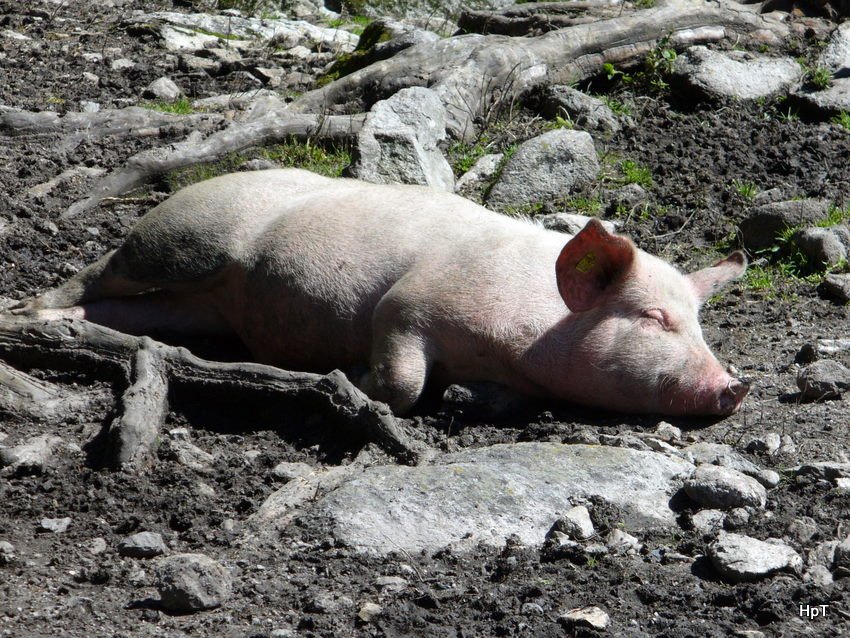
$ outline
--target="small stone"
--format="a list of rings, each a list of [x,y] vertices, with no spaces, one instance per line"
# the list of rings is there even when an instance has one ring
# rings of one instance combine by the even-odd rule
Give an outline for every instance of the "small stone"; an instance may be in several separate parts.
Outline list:
[[[108,546],[106,540],[101,537],[97,537],[88,542],[88,548],[91,553],[95,555],[101,554],[106,550]]]
[[[358,618],[365,623],[371,622],[373,618],[379,615],[383,612],[383,607],[375,603],[369,602],[365,602],[358,611]]]
[[[243,453],[243,458],[247,465],[251,465],[256,462],[257,459],[261,456],[262,452],[259,450],[248,450]]]
[[[724,528],[730,531],[738,530],[748,526],[750,519],[750,512],[745,508],[741,507],[737,507],[728,512],[724,519]]]
[[[15,556],[15,548],[10,542],[6,541],[0,541],[0,565],[4,565],[8,564],[14,560]]]
[[[779,485],[781,481],[781,476],[775,471],[767,469],[763,469],[758,474],[753,477],[767,489],[772,489]]]
[[[841,568],[850,569],[850,536],[848,536],[836,546],[834,554],[834,567]]]
[[[813,363],[799,371],[797,377],[797,385],[801,392],[801,399],[809,401],[814,401],[841,397],[842,393],[850,389],[850,369],[835,361],[824,359]]]
[[[564,513],[554,524],[552,530],[561,532],[565,534],[570,538],[576,540],[584,540],[590,538],[595,532],[588,510],[585,506],[576,506]]]
[[[191,437],[188,428],[182,427],[169,430],[168,434],[172,439],[176,440],[185,441],[189,441]]]
[[[768,432],[760,436],[753,438],[746,446],[747,451],[752,453],[769,454],[769,455],[774,453],[779,449],[781,442],[781,438],[779,434],[775,432]]]
[[[535,220],[542,224],[545,228],[571,235],[575,235],[583,229],[592,218],[585,215],[570,213],[554,213],[535,217]],[[600,220],[603,226],[612,233],[616,232],[617,228],[615,222]]]
[[[600,608],[595,606],[587,606],[585,607],[573,609],[559,616],[559,621],[568,629],[576,627],[588,627],[600,630],[606,629],[610,623],[610,618],[607,613]]]
[[[84,100],[79,102],[80,111],[86,113],[96,113],[100,111],[101,107],[100,103],[88,100]]]
[[[756,252],[776,245],[778,236],[787,229],[802,225],[810,225],[825,217],[828,213],[831,202],[824,199],[804,199],[768,203],[755,208],[740,225],[740,231],[743,244],[751,251]]]
[[[62,438],[43,435],[28,438],[22,444],[9,448],[0,448],[0,466],[9,466],[13,472],[20,475],[29,474],[41,474],[52,460],[54,451],[62,442]]]
[[[839,274],[831,273],[826,275],[824,279],[818,287],[819,294],[824,297],[835,301],[842,304],[847,304],[850,300],[850,274]]]
[[[409,582],[404,578],[397,576],[393,576],[383,576],[376,578],[374,582],[376,586],[383,591],[395,593],[402,591],[408,587]]]
[[[118,58],[120,59],[113,60],[110,67],[113,71],[120,71],[132,68],[136,66],[135,62],[129,59],[125,58]]]
[[[707,507],[726,509],[748,505],[763,508],[766,502],[766,490],[758,481],[735,470],[713,465],[700,465],[685,483],[684,489],[688,496],[698,503]]]
[[[802,566],[802,558],[793,549],[777,539],[762,541],[743,535],[721,532],[717,540],[709,546],[708,555],[717,570],[727,582],[742,582],[758,580],[779,571],[798,571]]]
[[[621,127],[618,117],[603,100],[586,94],[567,85],[551,85],[545,89],[541,102],[540,111],[543,116],[552,119],[556,117],[568,118],[571,122],[580,128],[612,133],[618,132]]]
[[[816,565],[818,564],[809,566],[803,576],[803,581],[813,583],[818,586],[823,587],[833,584],[834,579],[831,571],[822,565]]]
[[[201,554],[178,554],[161,559],[156,569],[156,588],[160,594],[162,607],[175,612],[192,612],[219,607],[229,598],[232,588],[230,573],[220,564],[208,556]]]
[[[723,524],[726,517],[725,513],[719,510],[713,509],[707,509],[694,513],[691,517],[691,523],[696,530],[703,534],[716,533],[723,528]]]
[[[44,518],[39,521],[38,531],[43,532],[64,533],[68,528],[72,520],[69,516],[62,518]]]
[[[793,521],[788,527],[787,532],[803,545],[807,545],[819,532],[816,521],[810,517],[804,516]]]
[[[818,227],[812,227],[801,230],[794,234],[792,241],[814,267],[821,271],[845,261],[847,257],[847,250],[835,233],[830,229]]]
[[[816,479],[822,480],[834,481],[840,478],[850,478],[850,463],[834,462],[815,462],[804,464],[794,468],[795,475],[802,476],[811,476]]]
[[[619,529],[614,528],[608,535],[606,539],[607,546],[615,553],[635,554],[641,550],[642,546],[638,538]]]
[[[479,158],[468,171],[461,176],[457,181],[455,187],[455,192],[462,194],[473,192],[477,188],[482,187],[487,183],[495,176],[503,158],[503,153],[498,153],[494,154],[487,154]]]
[[[272,473],[276,478],[288,481],[297,478],[307,476],[313,472],[313,468],[309,464],[298,462],[280,462],[272,469]]]
[[[669,441],[677,441],[681,440],[682,434],[681,429],[665,421],[660,421],[656,427],[655,432],[658,435],[662,438]]]
[[[527,602],[522,604],[520,611],[521,614],[527,616],[532,616],[543,615],[545,612],[543,608],[540,604],[531,602]]]
[[[101,81],[99,76],[93,73],[89,72],[83,72],[82,77],[85,82],[96,85]]]
[[[118,549],[120,555],[131,557],[144,558],[148,558],[164,554],[169,550],[163,540],[161,534],[150,532],[139,532],[123,539],[119,542]]]
[[[796,454],[796,446],[793,439],[790,435],[782,435],[782,442],[778,451],[778,454],[785,455],[792,455]]]
[[[174,81],[167,77],[160,77],[149,84],[142,92],[143,97],[150,98],[155,98],[167,102],[173,102],[177,100],[184,94],[180,88]]]

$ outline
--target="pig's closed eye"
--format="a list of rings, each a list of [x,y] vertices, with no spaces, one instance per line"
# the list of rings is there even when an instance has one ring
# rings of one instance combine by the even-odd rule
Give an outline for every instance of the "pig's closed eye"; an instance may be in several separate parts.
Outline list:
[[[644,312],[643,316],[645,319],[657,322],[664,330],[669,330],[672,328],[669,320],[665,313],[660,309],[652,309]]]

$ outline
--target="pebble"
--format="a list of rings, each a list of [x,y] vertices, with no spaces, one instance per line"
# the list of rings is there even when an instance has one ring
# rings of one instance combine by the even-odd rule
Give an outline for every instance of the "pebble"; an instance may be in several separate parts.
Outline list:
[[[383,612],[383,607],[375,603],[369,602],[365,602],[358,611],[358,618],[365,623],[371,622],[373,618],[379,615]]]
[[[656,427],[655,432],[657,434],[666,440],[677,441],[681,440],[682,436],[681,429],[665,421],[660,421]]]
[[[642,549],[642,545],[637,537],[615,528],[608,535],[606,539],[607,546],[615,553],[635,554]]]
[[[3,565],[7,564],[13,560],[15,556],[15,549],[14,545],[7,541],[0,541],[0,565]]]
[[[69,516],[62,518],[44,518],[39,521],[38,531],[43,532],[64,533],[68,528],[72,520]]]
[[[795,520],[788,526],[787,533],[795,538],[800,544],[807,545],[819,533],[819,529],[815,520],[808,516],[804,516]]]
[[[766,490],[758,481],[733,469],[712,465],[700,465],[686,482],[684,487],[685,491],[690,498],[701,505],[711,508],[728,509],[747,505],[763,508],[766,501]]]
[[[779,448],[781,444],[781,438],[779,434],[775,432],[768,432],[761,436],[753,438],[746,446],[747,451],[753,453],[767,454],[770,455],[775,453]]]
[[[754,476],[755,479],[766,488],[769,489],[775,488],[781,481],[781,476],[775,471],[767,469],[763,469]]]
[[[812,401],[835,398],[840,398],[842,393],[850,389],[850,369],[835,361],[827,359],[821,359],[803,368],[798,372],[796,382],[803,400]]]
[[[724,527],[728,530],[735,530],[743,528],[747,526],[750,520],[750,514],[748,510],[742,507],[737,507],[729,511],[724,519]]]
[[[144,89],[142,93],[143,97],[152,98],[156,98],[168,102],[174,102],[183,95],[183,91],[169,78],[163,76],[152,82]]]
[[[398,576],[381,576],[375,579],[374,584],[380,589],[386,592],[399,592],[407,588],[409,583],[406,579]]]
[[[559,531],[565,534],[569,538],[576,540],[584,540],[590,538],[595,532],[588,510],[585,506],[581,505],[572,508],[563,514],[553,525],[553,531]]]
[[[54,450],[62,443],[62,439],[54,436],[42,435],[28,438],[21,444],[13,447],[0,449],[0,466],[9,466],[17,474],[41,474],[49,464],[53,457]]]
[[[716,541],[709,546],[708,555],[720,575],[728,582],[741,582],[757,580],[783,570],[798,571],[802,566],[802,559],[798,553],[777,538],[764,541],[738,534],[721,532]]]
[[[219,607],[229,598],[232,590],[232,580],[229,572],[219,563],[204,554],[175,554],[162,559],[156,567],[156,587],[161,598],[161,603],[164,608],[177,613],[192,612]]]
[[[520,613],[527,616],[538,615],[543,615],[545,612],[542,606],[537,603],[527,602],[523,603],[520,609]]]
[[[277,478],[287,481],[297,478],[307,476],[313,472],[313,468],[309,464],[298,462],[279,462],[272,470],[272,474]]]
[[[106,540],[101,537],[97,537],[88,541],[88,549],[92,554],[97,555],[102,553],[106,550],[108,546]]]
[[[600,608],[596,606],[587,606],[585,607],[573,609],[559,616],[559,620],[566,628],[585,627],[601,630],[606,629],[610,623],[610,618],[608,614]]]
[[[149,558],[161,555],[167,552],[168,549],[159,533],[149,532],[139,532],[121,540],[118,545],[118,552],[123,556],[142,558]]]
[[[716,509],[704,509],[691,515],[691,522],[694,528],[701,533],[715,533],[723,528],[724,521],[726,517],[725,513]]]

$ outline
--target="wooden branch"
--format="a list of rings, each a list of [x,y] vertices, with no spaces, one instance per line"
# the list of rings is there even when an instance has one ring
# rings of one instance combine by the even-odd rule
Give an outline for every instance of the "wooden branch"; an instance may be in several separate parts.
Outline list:
[[[170,346],[144,337],[130,336],[90,322],[75,320],[45,321],[0,314],[0,358],[30,365],[104,367],[121,370],[127,388],[121,397],[119,415],[109,427],[110,459],[113,464],[138,470],[148,465],[153,458],[157,436],[168,412],[168,392],[170,383],[181,383],[220,395],[229,392],[238,394],[240,398],[254,402],[268,400],[310,401],[310,405],[317,405],[332,419],[380,446],[388,453],[405,463],[418,463],[428,452],[428,447],[410,437],[408,425],[394,417],[386,405],[372,401],[358,389],[338,370],[325,375],[288,371],[262,364],[213,362],[204,360],[179,347]],[[23,389],[38,397],[38,387],[30,391],[26,378],[21,386],[22,372],[9,373]],[[0,376],[0,403],[7,398]]]
[[[342,108],[368,109],[374,102],[409,86],[426,86],[437,92],[447,109],[448,128],[453,137],[469,139],[477,133],[476,121],[486,121],[489,110],[541,84],[556,82],[566,83],[583,80],[599,72],[606,59],[626,59],[635,61],[661,39],[686,33],[689,43],[699,42],[700,36],[725,37],[762,31],[783,39],[789,32],[789,27],[773,17],[759,14],[757,6],[749,7],[727,0],[716,2],[693,0],[659,0],[657,7],[587,24],[566,27],[534,38],[510,38],[498,35],[485,36],[468,34],[422,44],[406,49],[390,59],[376,63],[301,96],[289,105],[292,112],[333,112]]]
[[[118,196],[139,187],[159,175],[202,162],[212,161],[225,155],[255,146],[261,146],[285,141],[292,138],[300,140],[316,139],[332,142],[349,142],[360,131],[366,114],[347,116],[325,116],[306,114],[292,114],[273,112],[253,121],[233,123],[227,128],[204,138],[195,132],[186,140],[168,149],[157,148],[141,152],[131,157],[123,168],[104,177],[90,189],[92,194],[86,199],[74,204],[61,214],[61,219],[70,219],[97,206],[103,199]]]
[[[58,385],[37,379],[5,363],[0,360],[0,413],[19,419],[33,419],[41,421],[54,421],[83,410],[96,399],[93,393],[70,393]]]
[[[485,11],[467,10],[461,13],[458,23],[459,32],[464,33],[497,34],[514,36],[537,35],[551,31],[581,24],[586,24],[631,13],[632,11],[625,12],[621,4],[613,4],[605,0],[574,0],[565,2],[530,3],[512,6],[496,11]]]

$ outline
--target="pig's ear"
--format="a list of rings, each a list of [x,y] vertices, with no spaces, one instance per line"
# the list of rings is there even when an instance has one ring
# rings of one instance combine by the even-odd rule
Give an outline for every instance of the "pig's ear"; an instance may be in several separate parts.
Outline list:
[[[705,301],[729,282],[740,277],[745,271],[747,267],[747,259],[743,251],[737,251],[712,266],[687,275],[696,291],[701,303]]]
[[[556,262],[556,275],[559,291],[568,308],[575,313],[589,310],[603,302],[614,286],[629,270],[635,258],[636,250],[631,241],[626,238],[609,233],[598,219],[591,219],[582,230],[566,244]]]

